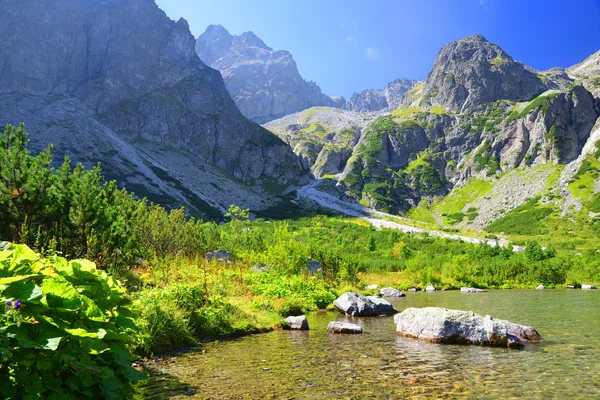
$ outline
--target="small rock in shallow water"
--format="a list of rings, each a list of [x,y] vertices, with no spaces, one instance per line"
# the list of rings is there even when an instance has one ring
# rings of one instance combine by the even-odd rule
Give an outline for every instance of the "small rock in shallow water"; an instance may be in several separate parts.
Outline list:
[[[462,292],[460,293],[476,293],[487,292],[487,290],[486,289],[474,288],[461,287],[460,291]]]
[[[431,292],[436,291],[436,288],[432,285],[428,285],[425,290],[427,292]]]
[[[545,286],[541,284],[537,286],[536,289],[539,290],[544,290],[545,288]]]
[[[597,289],[597,287],[593,285],[587,284],[582,284],[581,288],[584,290],[588,290]]]
[[[399,290],[394,288],[388,287],[389,288],[384,288],[380,289],[380,296],[387,297],[404,297],[406,296],[403,292]]]
[[[294,330],[309,330],[309,326],[306,318],[303,314],[302,316],[290,316],[285,319],[289,326],[289,329]]]
[[[411,288],[407,291],[410,292],[417,292],[417,289],[413,287],[414,288]]]
[[[573,285],[567,285],[567,289],[575,289],[575,286]]]
[[[350,323],[346,323],[337,321],[333,321],[328,324],[327,329],[328,332],[335,333],[359,334],[363,333],[363,328],[358,325]]]

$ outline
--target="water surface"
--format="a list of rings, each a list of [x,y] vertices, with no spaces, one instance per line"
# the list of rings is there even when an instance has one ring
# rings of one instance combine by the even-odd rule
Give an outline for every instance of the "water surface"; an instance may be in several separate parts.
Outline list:
[[[452,398],[600,398],[600,291],[564,290],[499,290],[486,293],[435,292],[431,293],[408,293],[407,297],[393,301],[396,308],[436,306],[471,311],[532,326],[545,338],[544,342],[521,351],[501,348],[435,344],[397,336],[392,318],[347,318],[334,311],[307,314],[311,330],[307,332],[273,332],[205,345],[201,349],[178,357],[171,363],[160,366],[160,372],[138,390],[143,398],[286,399],[378,399],[447,397]],[[364,335],[335,335],[326,333],[327,322],[345,319],[363,326]]]

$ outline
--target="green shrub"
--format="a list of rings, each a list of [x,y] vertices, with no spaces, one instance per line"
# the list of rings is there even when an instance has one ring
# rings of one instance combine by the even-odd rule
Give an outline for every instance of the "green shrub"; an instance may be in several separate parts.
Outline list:
[[[0,317],[0,377],[0,397],[7,399],[22,398],[86,399],[120,399],[132,395],[132,385],[142,377],[130,364],[133,359],[126,347],[134,325],[128,299],[123,296],[124,290],[104,272],[97,270],[94,264],[85,260],[68,261],[56,256],[44,259],[24,245],[13,245],[5,242],[0,244],[0,297],[6,306]]]

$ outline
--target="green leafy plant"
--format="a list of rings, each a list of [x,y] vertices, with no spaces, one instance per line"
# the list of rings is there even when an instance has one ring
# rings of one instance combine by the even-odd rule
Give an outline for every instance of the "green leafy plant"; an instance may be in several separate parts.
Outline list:
[[[45,259],[24,245],[17,245],[1,242],[0,247],[0,296],[5,309],[0,315],[0,397],[6,399],[30,398],[67,399],[118,399],[130,397],[133,393],[132,384],[141,379],[142,375],[131,367],[132,357],[127,348],[130,334],[135,327],[127,298],[123,296],[125,290],[103,271],[97,270],[94,264],[86,260],[69,261],[56,255]]]

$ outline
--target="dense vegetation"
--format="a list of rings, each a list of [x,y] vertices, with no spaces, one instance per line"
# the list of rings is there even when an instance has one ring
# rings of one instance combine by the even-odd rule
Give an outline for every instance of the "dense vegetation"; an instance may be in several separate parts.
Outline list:
[[[168,210],[127,193],[112,182],[104,182],[99,167],[88,170],[65,159],[61,166],[52,168],[52,147],[33,157],[27,150],[27,139],[22,127],[7,127],[0,140],[0,238],[25,244],[44,256],[38,256],[16,245],[27,257],[18,258],[15,252],[1,254],[0,295],[2,302],[19,300],[23,307],[16,310],[7,305],[0,330],[0,345],[3,373],[14,376],[2,395],[10,398],[18,386],[51,378],[46,369],[67,371],[68,376],[87,373],[68,361],[73,352],[82,352],[75,365],[101,362],[100,369],[117,363],[115,379],[125,382],[136,379],[126,367],[129,351],[144,357],[190,345],[200,339],[245,334],[284,326],[284,316],[330,307],[335,297],[347,290],[359,290],[366,284],[392,285],[404,289],[432,284],[441,287],[477,286],[491,288],[534,287],[541,282],[548,287],[600,281],[600,256],[593,250],[577,253],[529,242],[525,251],[518,254],[505,248],[476,245],[389,230],[375,230],[365,221],[333,216],[317,215],[271,221],[262,219],[250,221],[248,211],[231,206],[227,225],[190,219],[183,209]],[[84,397],[102,392],[106,398],[129,387],[114,387],[108,382],[84,379],[60,390]],[[65,338],[36,349],[51,361],[32,364],[28,345],[44,340],[45,331],[22,328],[41,320],[52,326],[50,338]],[[534,201],[508,214],[497,229],[506,230],[521,218],[537,219]],[[128,335],[127,344],[118,344],[121,330],[134,327],[127,323],[129,299],[137,319],[136,333]],[[233,255],[233,262],[206,261],[204,254],[217,249],[226,249]],[[101,270],[106,270],[127,287],[126,298],[109,276]],[[124,349],[112,359],[100,350],[110,347]],[[88,304],[93,313],[72,315],[80,304]],[[57,295],[48,282],[57,281],[66,288]],[[312,274],[307,267],[316,260],[322,266],[319,272]],[[95,262],[100,270],[84,260],[68,262],[61,255],[69,259],[85,257]],[[473,207],[462,218],[477,214]],[[16,271],[14,265],[30,269]]]

